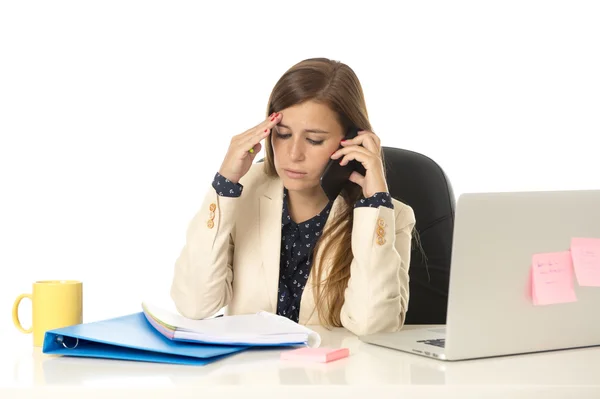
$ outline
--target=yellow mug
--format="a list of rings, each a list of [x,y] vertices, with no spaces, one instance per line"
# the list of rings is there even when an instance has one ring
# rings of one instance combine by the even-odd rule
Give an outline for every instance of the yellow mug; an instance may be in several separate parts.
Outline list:
[[[17,297],[14,303],[12,312],[13,322],[19,331],[28,334],[33,332],[33,338],[34,346],[41,347],[43,343],[45,332],[49,330],[83,323],[82,284],[80,281],[68,280],[49,280],[47,281],[38,281],[33,284],[33,289],[32,294],[22,294]],[[32,321],[30,329],[23,328],[18,316],[19,305],[24,298],[29,298],[32,303]]]

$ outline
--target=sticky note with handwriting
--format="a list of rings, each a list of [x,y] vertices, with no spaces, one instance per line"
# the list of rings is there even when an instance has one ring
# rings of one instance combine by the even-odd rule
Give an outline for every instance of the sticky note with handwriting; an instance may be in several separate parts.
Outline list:
[[[571,254],[568,250],[564,252],[544,253],[534,254],[532,258],[532,296],[534,305],[545,305],[572,302],[578,301],[577,300],[573,286],[573,267]]]
[[[572,238],[571,243],[571,252],[575,275],[580,286],[600,286],[600,239],[596,238]]]

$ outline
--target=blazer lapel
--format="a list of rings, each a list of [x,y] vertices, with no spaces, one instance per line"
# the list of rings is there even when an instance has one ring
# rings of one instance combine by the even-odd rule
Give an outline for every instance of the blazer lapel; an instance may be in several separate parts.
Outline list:
[[[275,314],[278,294],[279,270],[280,264],[281,230],[281,223],[283,199],[283,185],[280,179],[275,178],[267,181],[264,193],[259,200],[260,204],[259,215],[259,228],[262,262],[264,273],[266,289],[269,300],[271,304],[271,312]]]

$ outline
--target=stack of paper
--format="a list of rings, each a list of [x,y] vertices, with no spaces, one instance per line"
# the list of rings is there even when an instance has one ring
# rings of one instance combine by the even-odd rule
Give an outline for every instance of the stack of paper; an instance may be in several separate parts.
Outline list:
[[[243,315],[235,315],[196,320],[189,319],[145,302],[143,302],[142,308],[148,322],[159,332],[170,340],[194,342],[217,345],[277,346],[298,345],[306,345],[310,347],[319,347],[321,340],[319,334],[282,316],[266,312],[259,312],[255,314]]]

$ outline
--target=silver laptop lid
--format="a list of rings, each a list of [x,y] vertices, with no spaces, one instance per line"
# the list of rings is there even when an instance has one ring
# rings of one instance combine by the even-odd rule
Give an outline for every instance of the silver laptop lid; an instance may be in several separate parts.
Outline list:
[[[569,251],[572,237],[600,238],[600,190],[462,194],[457,202],[451,269],[447,323],[446,354],[449,359],[456,359],[531,352],[585,346],[600,345],[600,287],[580,287],[573,273],[573,287],[577,298],[576,302],[537,306],[532,303],[530,275],[532,256],[537,253]]]

